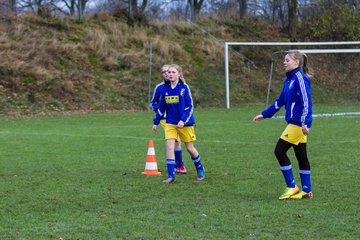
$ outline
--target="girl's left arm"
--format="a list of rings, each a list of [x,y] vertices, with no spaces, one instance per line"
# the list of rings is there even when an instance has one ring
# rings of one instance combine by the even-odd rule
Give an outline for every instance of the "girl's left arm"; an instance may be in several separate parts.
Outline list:
[[[303,108],[301,118],[300,120],[302,125],[306,125],[306,120],[309,113],[310,106],[311,102],[311,93],[310,80],[308,79],[304,76],[300,77],[299,77],[297,82],[298,84],[298,93],[300,97],[301,106],[303,106]]]
[[[193,101],[190,89],[187,84],[184,84],[184,87],[181,92],[180,95],[183,99],[184,101],[184,107],[181,119],[185,124],[189,121],[193,113]]]

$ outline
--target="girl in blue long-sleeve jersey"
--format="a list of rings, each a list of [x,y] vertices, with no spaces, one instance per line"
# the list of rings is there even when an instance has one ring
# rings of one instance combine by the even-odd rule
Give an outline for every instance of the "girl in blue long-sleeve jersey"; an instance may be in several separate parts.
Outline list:
[[[280,200],[291,199],[296,199],[313,198],[310,175],[311,177],[310,164],[307,155],[307,139],[312,123],[312,109],[311,86],[310,79],[307,74],[309,71],[307,64],[307,57],[305,54],[295,50],[287,51],[283,64],[286,71],[286,76],[282,91],[274,103],[260,114],[254,117],[253,121],[256,123],[265,118],[271,118],[283,105],[285,108],[285,120],[289,123],[280,137],[274,151],[278,161],[287,186],[284,192],[279,198]],[[286,153],[292,146],[299,164],[299,170],[302,187],[301,191],[295,182],[291,163]]]

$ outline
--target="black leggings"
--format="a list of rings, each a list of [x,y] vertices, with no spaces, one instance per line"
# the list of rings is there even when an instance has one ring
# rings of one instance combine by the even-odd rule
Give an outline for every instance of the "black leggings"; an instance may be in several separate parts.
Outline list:
[[[275,148],[274,152],[281,167],[282,166],[287,166],[291,164],[290,160],[286,154],[288,150],[292,147],[293,147],[295,154],[296,157],[298,161],[299,167],[302,170],[310,170],[310,164],[307,157],[306,143],[300,143],[297,145],[295,145],[286,141],[282,139],[279,139]]]

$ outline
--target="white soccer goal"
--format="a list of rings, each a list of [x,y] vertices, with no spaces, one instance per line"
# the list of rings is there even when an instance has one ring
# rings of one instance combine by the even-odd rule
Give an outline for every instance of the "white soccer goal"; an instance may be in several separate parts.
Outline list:
[[[350,45],[355,46],[360,45],[360,41],[348,41],[346,42],[225,42],[224,48],[225,62],[225,80],[226,102],[226,108],[230,110],[230,97],[229,74],[229,47],[234,46],[294,46],[309,46],[313,47],[320,46],[327,46],[332,47],[340,45]],[[328,53],[326,54],[345,53],[360,53],[360,49],[354,48],[332,49],[304,49],[299,51],[309,54],[321,54]],[[266,104],[268,104],[271,84],[273,63],[273,58],[272,60],[272,64],[271,68],[268,88]],[[272,58],[276,54],[285,51],[276,51],[272,53]]]

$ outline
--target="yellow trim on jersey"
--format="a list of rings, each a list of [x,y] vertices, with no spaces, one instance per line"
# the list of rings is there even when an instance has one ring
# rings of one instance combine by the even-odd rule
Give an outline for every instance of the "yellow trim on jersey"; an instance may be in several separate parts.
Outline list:
[[[291,124],[288,124],[287,126],[281,135],[280,138],[290,143],[297,145],[300,143],[306,143],[307,141],[307,136],[303,134],[302,129],[302,127]]]
[[[193,126],[189,126],[181,128],[177,128],[176,125],[168,124],[166,124],[165,129],[165,139],[176,139],[180,138],[182,142],[192,142],[196,140],[196,138],[195,131]]]

